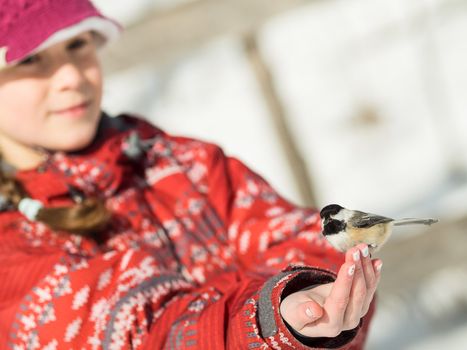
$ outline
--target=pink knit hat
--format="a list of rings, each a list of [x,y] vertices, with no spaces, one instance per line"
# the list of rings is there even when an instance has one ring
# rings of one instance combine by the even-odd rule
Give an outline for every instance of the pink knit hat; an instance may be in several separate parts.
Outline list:
[[[113,40],[118,37],[122,27],[116,22],[102,15],[89,0],[0,0],[0,68],[16,63],[30,55],[61,41],[66,40],[85,31],[92,30],[100,34],[106,41]]]

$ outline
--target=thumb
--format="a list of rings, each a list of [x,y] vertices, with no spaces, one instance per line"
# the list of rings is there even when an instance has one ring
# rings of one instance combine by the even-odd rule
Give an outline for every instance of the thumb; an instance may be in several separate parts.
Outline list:
[[[316,302],[312,300],[310,300],[299,305],[298,310],[298,314],[301,315],[302,322],[303,324],[301,328],[302,328],[309,324],[310,323],[314,322],[323,316],[323,308]]]
[[[288,307],[284,311],[282,315],[289,325],[299,332],[306,326],[313,322],[314,322],[323,316],[323,310],[321,306],[316,302],[312,300],[308,300],[306,301],[294,304],[293,307]]]

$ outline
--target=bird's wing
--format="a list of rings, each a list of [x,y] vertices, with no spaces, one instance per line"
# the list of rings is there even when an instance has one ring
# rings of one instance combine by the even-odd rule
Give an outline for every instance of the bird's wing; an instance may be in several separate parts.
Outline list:
[[[363,228],[370,227],[377,224],[385,223],[393,221],[393,219],[391,218],[386,217],[374,214],[357,211],[355,211],[355,213],[352,217],[350,221],[352,226],[358,228]]]

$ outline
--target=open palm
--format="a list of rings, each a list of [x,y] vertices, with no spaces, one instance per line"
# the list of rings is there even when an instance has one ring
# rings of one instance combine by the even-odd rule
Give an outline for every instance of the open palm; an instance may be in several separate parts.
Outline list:
[[[371,260],[368,252],[368,248],[364,243],[349,250],[346,254],[345,262],[341,267],[334,282],[299,291],[289,295],[281,302],[280,311],[283,318],[296,332],[308,337],[335,337],[343,331],[352,329],[358,326],[361,319],[368,311],[379,281],[382,263],[380,259]]]

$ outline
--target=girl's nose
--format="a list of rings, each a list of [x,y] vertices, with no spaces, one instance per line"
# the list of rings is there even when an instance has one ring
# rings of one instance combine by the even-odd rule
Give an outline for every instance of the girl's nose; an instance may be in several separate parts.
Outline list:
[[[54,82],[56,89],[60,90],[75,90],[80,88],[85,82],[85,76],[83,71],[79,66],[72,62],[66,62],[61,65],[55,70],[54,75]]]

